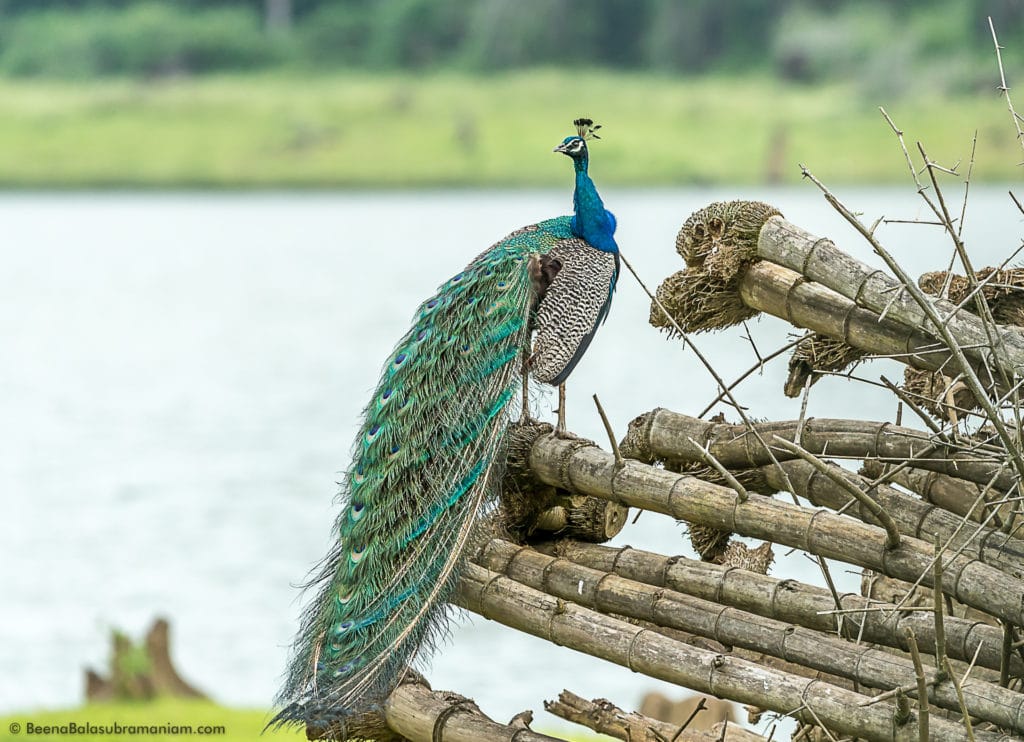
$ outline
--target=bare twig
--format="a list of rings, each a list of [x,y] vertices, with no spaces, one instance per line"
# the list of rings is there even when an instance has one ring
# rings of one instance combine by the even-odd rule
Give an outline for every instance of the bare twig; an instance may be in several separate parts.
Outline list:
[[[600,402],[597,394],[593,394],[593,399],[609,440],[617,466],[622,466],[624,462],[617,440],[609,420]]]
[[[915,669],[918,693],[918,708],[919,738],[920,742],[926,742],[930,739],[929,732],[929,716],[928,683],[924,670],[914,632],[909,627],[906,631],[907,641]]]
[[[1013,625],[1008,622],[1003,622],[1003,639],[1001,655],[1000,678],[1000,685],[1003,687],[1008,687],[1010,678],[1010,662],[1012,649],[1014,645],[1014,640]]]
[[[1001,54],[1002,47],[999,45],[991,15],[988,20],[993,41],[1000,75],[1000,83],[996,88],[1004,95],[1017,135],[1017,140],[1024,149],[1024,131],[1022,131],[1020,123],[1021,119],[1014,109],[1006,80]]]
[[[942,560],[939,540],[936,536],[934,543],[936,556],[933,562],[933,605],[935,621],[935,652],[937,672],[936,679],[940,681],[945,679],[945,673],[948,666],[948,658],[946,652],[946,644],[943,607],[942,576]]]
[[[765,364],[795,347],[803,338],[798,338],[760,359],[731,383],[727,388],[730,392],[734,389],[743,381],[756,372],[763,370]],[[726,390],[721,390],[716,398],[706,405],[696,417],[703,418],[712,408],[726,397]]]
[[[722,476],[726,483],[736,491],[740,502],[746,502],[750,494],[738,479],[708,451],[707,447],[703,447],[696,441],[690,438],[691,443],[696,447],[698,454],[704,462],[716,470]]]

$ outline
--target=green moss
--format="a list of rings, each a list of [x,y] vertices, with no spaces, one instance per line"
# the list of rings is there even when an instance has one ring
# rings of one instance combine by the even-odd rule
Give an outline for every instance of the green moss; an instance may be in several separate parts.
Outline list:
[[[135,643],[125,634],[115,629],[113,642],[115,646],[122,641],[126,647],[118,661],[120,665],[117,669],[121,675],[132,678],[149,674],[152,668],[152,664],[147,649],[143,643]]]
[[[566,175],[549,150],[569,131],[572,118],[585,113],[605,125],[591,169],[604,185],[796,182],[801,162],[829,182],[904,182],[909,174],[895,138],[876,107],[847,86],[804,87],[754,77],[681,79],[650,74],[539,70],[490,76],[353,74],[305,77],[266,75],[187,78],[158,81],[32,82],[0,81],[0,187],[284,187],[565,186]],[[887,109],[907,134],[908,147],[923,140],[931,157],[946,165],[969,160],[972,133],[979,131],[975,180],[1008,180],[1021,175],[1016,163],[1024,159],[1004,103],[995,95],[981,97],[900,99]]]

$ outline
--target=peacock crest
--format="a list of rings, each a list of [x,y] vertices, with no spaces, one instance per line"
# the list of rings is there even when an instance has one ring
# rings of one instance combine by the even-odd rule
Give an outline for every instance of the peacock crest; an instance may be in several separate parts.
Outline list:
[[[573,124],[576,128],[579,137],[585,140],[598,139],[602,138],[596,132],[603,127],[599,124],[595,125],[593,119],[581,117],[574,120]]]

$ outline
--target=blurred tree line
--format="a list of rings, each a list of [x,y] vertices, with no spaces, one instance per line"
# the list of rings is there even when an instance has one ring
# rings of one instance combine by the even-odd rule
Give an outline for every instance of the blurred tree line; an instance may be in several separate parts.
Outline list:
[[[964,70],[973,57],[992,54],[986,16],[992,15],[1004,45],[1024,41],[1024,0],[557,0],[174,0],[0,0],[0,72],[10,75],[72,77],[175,74],[290,66],[308,69],[404,69],[444,68],[480,72],[535,66],[592,67],[689,73],[712,71],[769,73],[800,81],[873,76],[886,85],[901,74],[918,76],[927,64],[934,82],[948,89],[976,85]]]

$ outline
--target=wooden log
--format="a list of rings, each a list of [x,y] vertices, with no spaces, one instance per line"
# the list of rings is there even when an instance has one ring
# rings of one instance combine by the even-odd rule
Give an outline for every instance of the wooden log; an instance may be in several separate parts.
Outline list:
[[[663,635],[540,592],[470,562],[460,576],[456,600],[460,606],[511,627],[677,685],[788,714],[807,724],[819,723],[836,732],[871,740],[904,742],[916,738],[916,723],[894,724],[895,706],[885,701],[862,707],[858,705],[869,697],[815,680],[800,678],[779,671],[676,642]],[[949,742],[968,739],[961,724],[934,718],[931,729]],[[1020,739],[1008,735],[975,730],[975,738],[980,741]]]
[[[868,600],[856,593],[839,594],[839,608],[850,613],[848,619],[834,614],[836,600],[827,589],[788,579],[781,579],[677,556],[669,557],[630,547],[613,548],[570,541],[561,541],[543,548],[580,564],[654,586],[667,588],[772,618],[825,632],[835,632],[844,637],[908,651],[905,630],[912,627],[927,653],[934,648],[934,619],[930,613],[901,611],[890,603]],[[979,666],[995,670],[1000,669],[1002,632],[997,628],[979,621],[946,617],[947,654],[966,663],[975,658]],[[1010,660],[1013,675],[1024,675],[1024,662],[1014,655]]]
[[[412,742],[433,742],[442,738],[445,742],[551,742],[565,742],[561,739],[532,731],[525,724],[507,725],[496,722],[484,715],[472,700],[455,693],[433,691],[421,684],[411,683],[400,686],[393,692],[384,705],[384,715],[388,726]]]
[[[1002,492],[1008,492],[1015,484],[1013,475],[1005,466],[1005,458],[979,452],[972,454],[962,453],[933,440],[926,432],[882,422],[808,417],[802,425],[797,420],[754,423],[752,431],[743,425],[707,421],[658,407],[632,421],[622,448],[626,456],[647,462],[681,460],[695,462],[703,461],[697,450],[706,445],[710,454],[729,469],[753,468],[772,463],[772,453],[778,461],[794,459],[794,454],[780,449],[769,452],[761,441],[769,442],[774,434],[793,441],[799,428],[801,435],[795,442],[811,453],[835,458],[876,459],[883,463],[899,464],[911,459],[914,466],[983,485],[991,481]]]
[[[766,221],[759,234],[757,252],[759,257],[798,272],[809,280],[823,285],[877,313],[882,313],[905,326],[920,328],[927,332],[935,330],[924,311],[896,279],[884,272],[864,264],[841,251],[828,238],[819,238],[778,216],[773,216]],[[998,365],[1012,378],[1024,370],[1024,336],[1016,327],[995,325],[987,329],[979,317],[944,300],[935,298],[933,304],[958,344],[969,355],[980,360],[988,359]]]
[[[884,530],[830,512],[801,507],[751,493],[743,503],[734,490],[629,460],[619,467],[611,455],[595,447],[576,447],[549,436],[540,436],[531,448],[530,465],[540,480],[582,494],[605,498],[632,507],[637,507],[748,536],[794,547],[817,555],[872,569],[912,583],[924,575],[922,583],[930,587],[933,546],[917,539],[903,538],[900,547],[887,550]],[[950,597],[1017,625],[1024,623],[1024,583],[974,559],[961,555],[948,558],[943,589]]]
[[[477,557],[478,564],[527,586],[601,612],[644,620],[711,638],[727,646],[740,647],[851,680],[871,688],[889,690],[913,683],[915,672],[912,660],[834,636],[664,588],[658,588],[493,538]],[[972,679],[961,685],[971,715],[1005,728],[1024,733],[1024,694]],[[949,710],[960,710],[960,700],[952,682],[930,686],[930,702]]]

